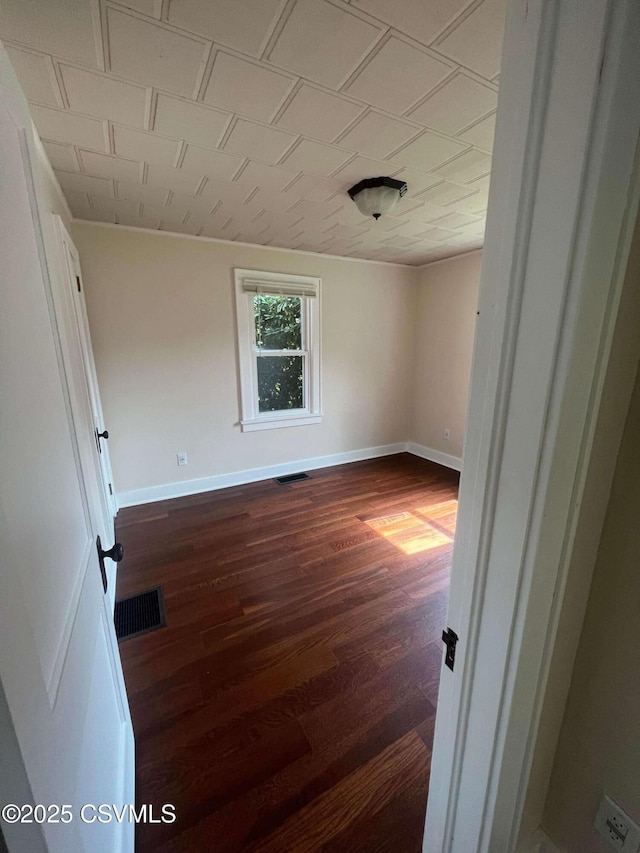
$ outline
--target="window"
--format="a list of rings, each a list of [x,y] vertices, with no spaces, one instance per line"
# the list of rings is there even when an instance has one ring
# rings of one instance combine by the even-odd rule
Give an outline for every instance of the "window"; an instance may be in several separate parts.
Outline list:
[[[235,269],[235,276],[242,431],[247,431],[321,423],[320,385],[320,278]]]

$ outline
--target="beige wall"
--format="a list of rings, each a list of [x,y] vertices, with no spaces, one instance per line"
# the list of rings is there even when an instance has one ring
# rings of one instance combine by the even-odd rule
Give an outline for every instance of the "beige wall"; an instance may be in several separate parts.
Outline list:
[[[471,366],[482,252],[475,252],[443,262],[427,266],[418,271],[419,279],[416,315],[416,342],[409,440],[431,449],[457,457],[462,457]],[[450,429],[450,440],[444,438],[444,429]]]
[[[410,268],[216,243],[186,237],[76,222],[71,230],[81,258],[95,358],[118,493],[405,441],[408,433],[415,326],[416,272]],[[324,419],[322,424],[247,433],[240,432],[233,295],[233,267],[312,275],[322,277],[322,374]],[[189,466],[177,467],[176,452],[187,451]]]
[[[638,618],[640,613],[640,539],[638,532],[640,503],[640,384],[637,380],[619,455],[595,570],[546,804],[543,826],[553,840],[567,853],[605,853],[611,849],[591,826],[602,794],[607,793],[640,824],[640,631]]]

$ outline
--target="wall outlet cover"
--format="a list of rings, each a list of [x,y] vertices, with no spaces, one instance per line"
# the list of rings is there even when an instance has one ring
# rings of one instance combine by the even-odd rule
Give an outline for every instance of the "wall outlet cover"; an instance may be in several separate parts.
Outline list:
[[[185,452],[180,452],[178,453],[177,454],[177,462],[178,466],[184,466],[188,464],[187,457],[187,453]]]
[[[640,846],[640,826],[633,821],[615,802],[605,795],[602,799],[594,823],[594,827],[609,843],[613,849],[617,849],[629,853],[638,853]]]

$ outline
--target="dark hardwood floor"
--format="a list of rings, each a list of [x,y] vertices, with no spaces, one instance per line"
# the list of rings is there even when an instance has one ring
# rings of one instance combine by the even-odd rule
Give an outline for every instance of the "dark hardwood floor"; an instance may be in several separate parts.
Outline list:
[[[310,472],[310,479],[284,485],[269,481],[119,511],[116,533],[126,549],[118,580],[118,596],[163,584],[168,626],[120,644],[136,739],[138,803],[175,804],[177,819],[173,824],[140,824],[137,829],[137,853],[174,853],[178,851],[280,853],[293,851],[418,853],[421,844],[441,657],[440,633],[445,623],[450,563],[457,505],[457,474],[406,454]]]

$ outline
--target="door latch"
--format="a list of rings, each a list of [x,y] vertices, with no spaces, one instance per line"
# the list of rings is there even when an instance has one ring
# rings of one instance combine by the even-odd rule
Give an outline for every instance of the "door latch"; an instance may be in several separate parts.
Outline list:
[[[106,429],[102,432],[98,432],[98,428],[95,428],[94,432],[97,449],[100,454],[102,453],[101,442],[100,444],[100,439],[109,440],[109,433]]]
[[[442,632],[442,639],[446,647],[445,660],[445,665],[453,671],[454,669],[456,647],[459,637],[451,628],[447,628],[447,630]]]

